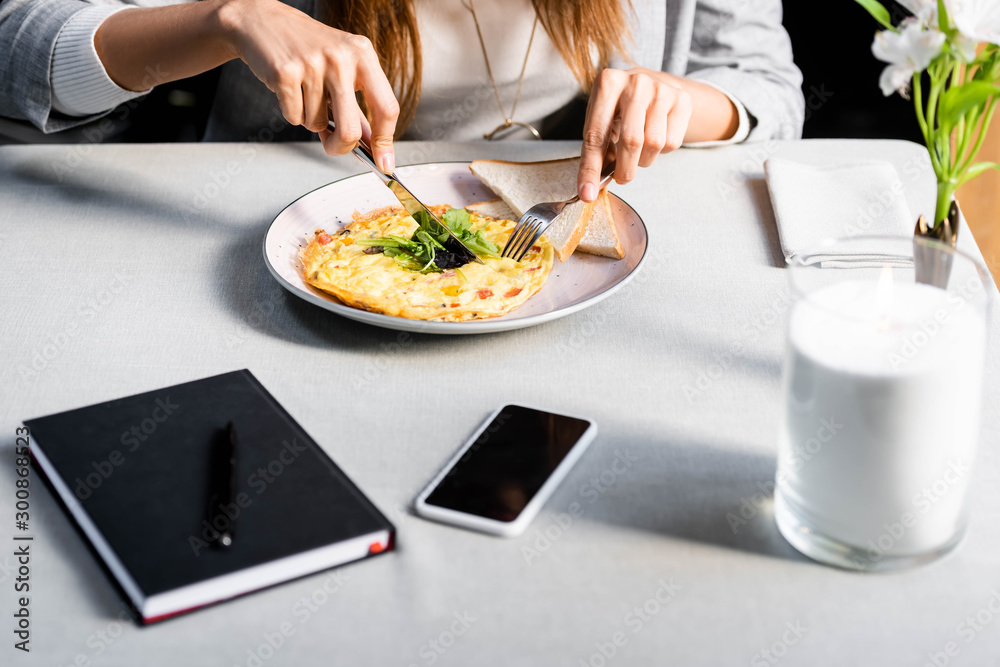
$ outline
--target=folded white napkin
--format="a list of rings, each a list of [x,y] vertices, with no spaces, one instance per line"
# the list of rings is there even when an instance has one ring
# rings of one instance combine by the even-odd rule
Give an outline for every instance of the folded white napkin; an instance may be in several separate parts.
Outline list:
[[[808,253],[823,267],[879,267],[885,265],[912,266],[912,256],[893,253],[890,245],[873,240],[865,244],[866,250],[863,254],[847,255],[823,252],[824,241],[837,238],[859,236],[903,236],[912,234],[915,222],[905,198],[904,188],[895,167],[891,163],[872,160],[840,163],[819,167],[781,158],[770,158],[765,163],[765,172],[782,248],[786,260],[790,260],[803,253]]]

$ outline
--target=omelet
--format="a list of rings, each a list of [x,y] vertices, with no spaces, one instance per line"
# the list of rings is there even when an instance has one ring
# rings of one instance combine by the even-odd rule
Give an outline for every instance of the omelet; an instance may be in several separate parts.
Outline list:
[[[543,235],[519,263],[509,258],[499,259],[482,257],[485,264],[471,262],[458,268],[425,274],[403,268],[390,257],[355,241],[393,236],[409,238],[419,226],[401,207],[386,207],[363,215],[356,213],[351,224],[331,234],[318,228],[300,254],[306,282],[315,288],[333,295],[346,304],[361,309],[404,318],[454,322],[497,317],[509,313],[537,293],[548,279],[553,265],[554,250]],[[487,239],[503,247],[516,223],[470,211],[473,231],[480,230]],[[450,206],[436,206],[431,209],[439,218]]]

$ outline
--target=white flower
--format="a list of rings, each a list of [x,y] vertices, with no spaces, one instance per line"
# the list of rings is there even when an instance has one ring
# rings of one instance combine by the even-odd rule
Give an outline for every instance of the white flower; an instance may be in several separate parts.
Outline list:
[[[888,96],[895,92],[906,94],[909,83],[914,74],[924,70],[941,51],[945,41],[945,34],[933,29],[924,29],[918,20],[907,19],[900,26],[899,32],[887,31],[878,32],[872,45],[872,53],[878,59],[888,63],[880,78],[880,86],[884,95]]]
[[[964,62],[969,63],[976,59],[977,52],[978,40],[968,37],[961,33],[955,33],[952,37],[951,42],[953,47],[959,54]]]
[[[955,26],[964,37],[979,42],[1000,43],[1000,4],[995,0],[948,0],[946,3],[948,11]]]
[[[998,34],[997,27],[1000,23],[1000,5],[994,0],[945,0],[946,7],[952,21],[958,28],[958,32],[952,36],[951,43],[964,62],[970,62],[975,59],[977,46],[980,41],[996,41]],[[926,28],[939,29],[937,13],[937,0],[897,0],[899,4],[912,13],[920,24]],[[993,34],[993,39],[987,39],[984,34]]]
[[[897,2],[914,15],[923,26],[937,28],[937,0],[897,0]]]
[[[937,0],[897,0],[897,3],[915,15],[928,8],[932,8],[936,9]]]

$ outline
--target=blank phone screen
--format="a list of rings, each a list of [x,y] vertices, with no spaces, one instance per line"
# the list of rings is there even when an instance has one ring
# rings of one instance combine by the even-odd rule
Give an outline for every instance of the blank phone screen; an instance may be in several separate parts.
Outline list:
[[[426,499],[428,504],[504,522],[514,521],[590,426],[589,421],[509,404],[502,409]]]

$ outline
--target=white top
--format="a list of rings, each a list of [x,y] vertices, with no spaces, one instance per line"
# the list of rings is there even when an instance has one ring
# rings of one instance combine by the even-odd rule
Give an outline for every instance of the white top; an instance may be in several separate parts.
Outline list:
[[[417,113],[406,134],[414,140],[477,140],[505,120],[505,114],[498,108],[467,0],[422,0],[417,3],[417,18],[423,40],[423,83]],[[95,51],[94,36],[106,17],[127,7],[93,6],[78,12],[68,21],[55,44],[51,78],[54,109],[69,116],[83,116],[106,111],[126,101],[148,93],[125,90],[112,81]],[[475,7],[505,112],[511,109],[535,16],[531,0],[481,0]],[[542,26],[537,26],[514,119],[539,126],[544,119],[584,93]],[[751,127],[745,106],[721,89],[733,102],[739,114],[739,128],[732,139],[687,145],[706,147],[745,141]],[[508,132],[504,138],[531,138],[525,129]]]
[[[75,14],[65,25],[56,42],[54,49],[51,77],[52,91],[52,105],[55,110],[70,116],[85,116],[107,111],[125,102],[148,93],[151,89],[139,92],[129,91],[117,85],[109,76],[96,51],[94,40],[97,30],[107,17],[128,7],[118,6],[97,5],[88,7]]]

